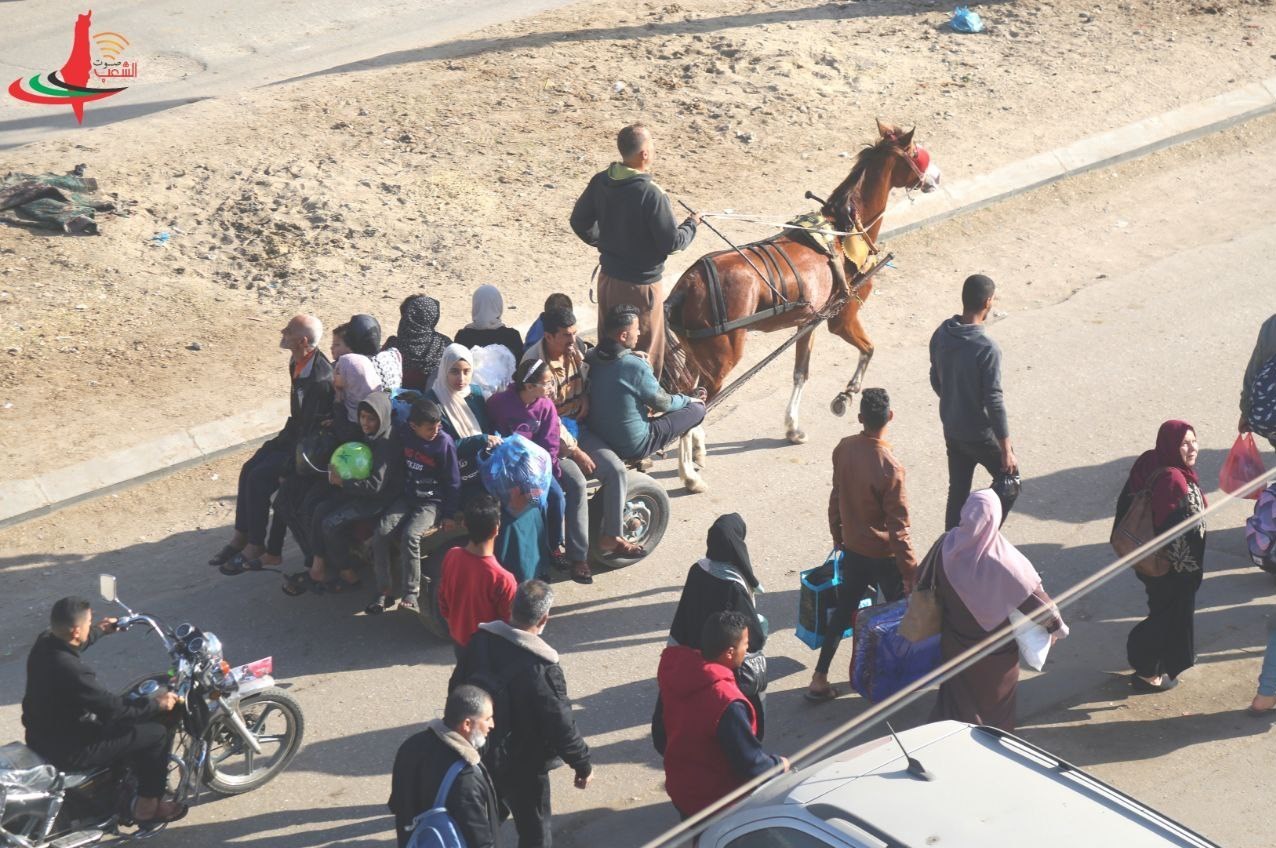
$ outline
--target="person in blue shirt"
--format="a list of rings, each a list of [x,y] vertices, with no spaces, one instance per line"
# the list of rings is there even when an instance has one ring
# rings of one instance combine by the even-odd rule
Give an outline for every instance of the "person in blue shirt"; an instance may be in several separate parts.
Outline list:
[[[404,492],[383,512],[372,541],[378,594],[364,611],[369,614],[381,614],[393,603],[390,558],[391,541],[396,531],[401,533],[401,576],[404,594],[398,606],[402,609],[417,613],[421,570],[421,536],[439,524],[444,532],[454,530],[453,518],[460,504],[461,479],[456,448],[452,438],[442,430],[442,411],[438,404],[425,398],[418,398],[412,403],[407,424],[399,434],[404,464]]]
[[[605,336],[586,358],[590,366],[589,399],[589,428],[623,460],[629,462],[646,458],[700,425],[706,413],[703,397],[667,393],[662,389],[645,356],[634,351],[640,332],[637,309],[623,304],[612,308],[606,315],[603,330]],[[703,491],[704,482],[691,475],[694,469],[679,467],[689,491]],[[664,414],[653,418],[647,410]]]

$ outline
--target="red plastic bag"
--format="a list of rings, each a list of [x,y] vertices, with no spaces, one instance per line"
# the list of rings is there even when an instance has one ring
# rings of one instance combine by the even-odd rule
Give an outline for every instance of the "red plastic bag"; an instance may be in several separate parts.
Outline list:
[[[1266,471],[1252,433],[1241,433],[1237,438],[1227,456],[1220,472],[1220,487],[1227,492],[1240,495],[1246,484]],[[1257,499],[1262,486],[1258,485],[1242,495],[1247,498]]]

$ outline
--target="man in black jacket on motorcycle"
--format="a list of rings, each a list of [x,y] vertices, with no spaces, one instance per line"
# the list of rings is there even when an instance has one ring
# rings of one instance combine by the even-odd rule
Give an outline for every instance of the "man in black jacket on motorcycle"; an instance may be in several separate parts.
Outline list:
[[[50,628],[38,637],[28,657],[26,689],[22,704],[22,718],[28,746],[63,771],[87,772],[128,759],[133,765],[138,783],[138,796],[132,813],[138,825],[176,820],[186,813],[185,806],[162,800],[167,775],[168,729],[154,718],[175,708],[179,698],[169,690],[162,691],[150,702],[126,705],[122,698],[99,685],[94,672],[82,661],[80,653],[103,635],[115,632],[115,618],[106,618],[94,627],[89,601],[67,596],[54,604],[50,617]]]
[[[467,645],[450,682],[452,688],[466,682],[484,689],[494,696],[496,727],[483,754],[500,796],[512,814],[519,837],[518,848],[550,848],[552,840],[549,771],[565,762],[575,771],[574,786],[585,790],[592,773],[589,747],[575,725],[557,652],[541,638],[553,600],[553,590],[541,580],[528,580],[521,585],[514,597],[509,623],[498,621],[482,623]]]

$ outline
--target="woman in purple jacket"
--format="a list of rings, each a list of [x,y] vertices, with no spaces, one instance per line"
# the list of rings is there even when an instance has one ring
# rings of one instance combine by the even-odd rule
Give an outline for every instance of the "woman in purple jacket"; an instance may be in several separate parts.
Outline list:
[[[573,580],[580,583],[592,583],[587,557],[588,547],[588,520],[585,475],[573,460],[560,456],[560,423],[553,399],[556,388],[554,373],[544,360],[530,359],[521,362],[515,370],[511,385],[488,399],[488,411],[494,426],[504,437],[518,432],[547,451],[551,456],[554,476],[548,501],[547,516],[552,561],[558,568],[570,564]],[[564,517],[567,523],[566,540],[563,531]]]

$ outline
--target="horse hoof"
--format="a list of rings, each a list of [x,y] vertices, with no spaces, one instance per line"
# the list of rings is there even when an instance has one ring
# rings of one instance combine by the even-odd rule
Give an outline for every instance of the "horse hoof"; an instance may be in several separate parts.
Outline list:
[[[842,417],[846,414],[848,402],[848,396],[845,394],[838,394],[833,400],[830,405],[830,409],[833,414],[838,417]]]
[[[804,444],[807,440],[807,436],[804,431],[799,429],[797,430],[789,430],[786,434],[786,439],[792,444]]]
[[[703,493],[709,490],[707,484],[702,478],[697,477],[684,480],[684,487],[688,493],[694,494]]]

